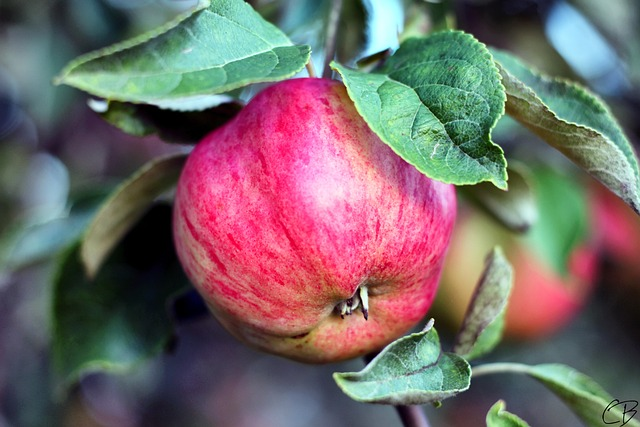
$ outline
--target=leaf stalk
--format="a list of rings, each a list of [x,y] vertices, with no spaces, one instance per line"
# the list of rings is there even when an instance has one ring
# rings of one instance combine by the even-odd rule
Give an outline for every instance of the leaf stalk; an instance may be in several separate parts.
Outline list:
[[[506,362],[502,363],[490,363],[476,366],[472,367],[472,378],[485,375],[501,373],[510,373],[529,374],[531,371],[531,367],[527,365],[519,363],[513,363]]]

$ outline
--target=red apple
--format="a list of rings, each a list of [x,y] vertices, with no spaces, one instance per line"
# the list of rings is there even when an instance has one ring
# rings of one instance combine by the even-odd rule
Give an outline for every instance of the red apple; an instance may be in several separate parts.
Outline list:
[[[174,214],[174,232],[178,255],[185,270],[217,319],[236,337],[255,348],[305,362],[323,363],[356,357],[377,350],[408,331],[423,318],[433,301],[456,214],[455,187],[426,178],[379,140],[357,112],[342,83],[324,79],[295,79],[277,83],[258,94],[234,119],[205,138],[191,153],[178,183]]]
[[[635,293],[640,293],[640,218],[629,206],[599,183],[594,182],[590,193],[598,242],[602,251],[608,262],[606,282],[615,286],[619,286]]]
[[[439,293],[434,307],[436,319],[442,319],[456,327],[461,324],[474,289],[484,267],[484,256],[496,245],[501,245],[514,270],[514,281],[506,315],[504,337],[513,339],[532,340],[550,336],[571,321],[580,311],[594,287],[597,274],[597,251],[593,244],[586,241],[576,246],[569,257],[566,275],[559,273],[533,249],[530,241],[510,232],[480,212],[468,210],[459,215],[446,262]]]

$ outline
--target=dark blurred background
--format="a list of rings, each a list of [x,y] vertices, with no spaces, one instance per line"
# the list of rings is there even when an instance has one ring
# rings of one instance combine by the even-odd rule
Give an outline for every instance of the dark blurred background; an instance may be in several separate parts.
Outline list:
[[[268,427],[347,425],[356,427],[401,425],[392,408],[359,404],[342,395],[330,376],[333,371],[360,370],[361,361],[321,367],[307,366],[252,351],[237,343],[210,316],[198,316],[178,323],[174,350],[123,374],[96,374],[88,376],[66,396],[59,392],[50,361],[50,304],[53,263],[50,255],[80,235],[95,207],[95,201],[153,156],[185,149],[153,138],[130,138],[106,123],[87,106],[87,96],[77,90],[52,85],[52,79],[73,57],[149,30],[194,5],[193,0],[0,0],[0,263],[0,427],[47,426],[85,427],[193,426]],[[640,6],[636,0],[515,0],[466,0],[448,3],[458,26],[490,45],[511,50],[542,71],[580,81],[608,101],[634,145],[639,140],[640,70]],[[532,343],[505,343],[486,360],[566,363],[592,376],[616,398],[640,400],[640,283],[618,286],[619,274],[604,257],[598,288],[579,317],[555,336]],[[504,397],[509,409],[536,425],[573,426],[581,425],[560,401],[532,380],[511,375],[475,379],[471,390],[437,408],[425,408],[434,426],[484,425],[484,415],[494,402]],[[427,30],[431,24],[425,12],[439,2],[370,0],[361,8],[370,22],[366,51],[372,53],[396,46],[395,38],[404,21]],[[295,13],[303,2],[291,0],[285,9],[269,0],[251,2],[271,19],[281,23],[295,41],[308,42],[315,27],[306,25],[304,32],[295,24],[321,15],[328,2],[311,2]],[[420,13],[405,17],[399,12],[405,7]],[[453,332],[440,330],[445,344]],[[640,241],[640,233],[628,238]],[[535,138],[518,133],[518,138]],[[84,207],[70,213],[73,206]]]

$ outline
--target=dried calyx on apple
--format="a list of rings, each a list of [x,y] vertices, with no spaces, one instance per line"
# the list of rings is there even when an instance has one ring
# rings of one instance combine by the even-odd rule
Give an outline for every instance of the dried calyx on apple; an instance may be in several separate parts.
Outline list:
[[[429,179],[399,157],[374,134],[356,110],[342,83],[333,80],[309,78],[289,80],[272,85],[257,95],[235,118],[203,139],[191,153],[179,180],[174,207],[174,234],[177,251],[185,271],[217,319],[240,340],[258,349],[306,362],[323,363],[358,357],[376,350],[409,331],[424,317],[434,298],[456,215],[455,187]],[[364,316],[347,316],[359,310]]]
[[[368,320],[369,311],[368,310],[368,291],[367,286],[363,285],[359,286],[355,294],[351,297],[346,300],[342,301],[336,306],[336,310],[340,313],[341,318],[344,318],[345,315],[350,315],[359,308],[362,313],[365,320]]]

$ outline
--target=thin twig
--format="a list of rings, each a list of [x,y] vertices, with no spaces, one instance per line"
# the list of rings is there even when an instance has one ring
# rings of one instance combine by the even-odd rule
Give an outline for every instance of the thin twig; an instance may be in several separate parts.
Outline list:
[[[337,45],[337,35],[340,15],[342,8],[343,0],[332,0],[331,7],[327,24],[327,29],[325,47],[325,58],[322,78],[331,78],[333,72],[330,66],[331,61],[334,59]]]
[[[404,406],[400,405],[395,407],[400,417],[404,427],[431,427],[425,413],[421,406],[414,405],[408,406]]]

